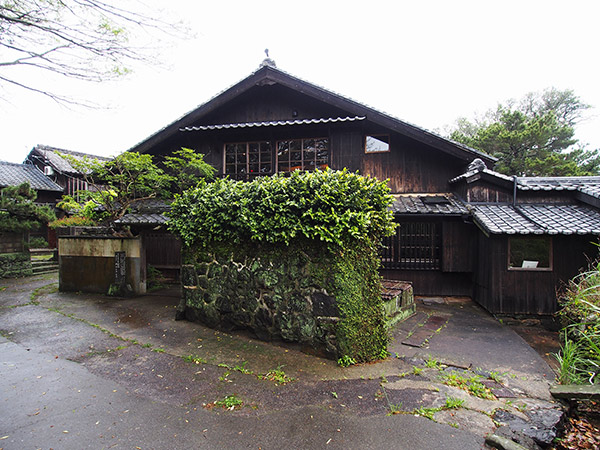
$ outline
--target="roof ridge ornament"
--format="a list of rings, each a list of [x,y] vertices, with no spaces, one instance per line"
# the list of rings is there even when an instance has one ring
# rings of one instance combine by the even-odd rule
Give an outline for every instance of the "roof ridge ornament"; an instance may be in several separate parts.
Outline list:
[[[275,61],[269,57],[269,50],[268,48],[264,50],[266,57],[261,63],[259,67],[260,68],[264,67],[266,66],[275,68],[277,67]]]
[[[479,158],[475,158],[469,165],[467,169],[468,172],[474,171],[476,172],[480,172],[488,168],[483,160]]]

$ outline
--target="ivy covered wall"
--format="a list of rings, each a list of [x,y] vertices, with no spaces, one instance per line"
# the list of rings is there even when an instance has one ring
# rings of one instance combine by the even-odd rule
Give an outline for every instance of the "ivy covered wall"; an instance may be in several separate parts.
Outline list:
[[[249,182],[239,182],[226,179],[202,184],[178,197],[172,205],[170,227],[184,243],[183,293],[179,314],[217,328],[246,327],[264,339],[279,338],[314,345],[345,364],[373,360],[386,356],[388,339],[382,302],[378,251],[382,236],[391,233],[394,227],[388,207],[392,199],[385,183],[348,172],[329,170],[261,178]]]

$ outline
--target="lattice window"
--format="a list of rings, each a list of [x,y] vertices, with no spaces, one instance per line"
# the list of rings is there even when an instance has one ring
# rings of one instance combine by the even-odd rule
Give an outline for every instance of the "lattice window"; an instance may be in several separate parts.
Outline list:
[[[385,268],[393,269],[414,270],[437,270],[441,268],[441,224],[433,222],[402,222],[396,230],[396,234],[383,240],[382,261]]]
[[[225,174],[236,178],[261,175],[268,175],[273,173],[272,152],[271,142],[265,141],[260,141],[258,142],[234,143],[225,144],[224,158],[225,168]]]
[[[287,172],[297,170],[314,170],[317,168],[323,169],[327,168],[329,161],[329,143],[327,138],[312,138],[310,139],[298,139],[282,141],[277,141],[277,168],[278,172]]]

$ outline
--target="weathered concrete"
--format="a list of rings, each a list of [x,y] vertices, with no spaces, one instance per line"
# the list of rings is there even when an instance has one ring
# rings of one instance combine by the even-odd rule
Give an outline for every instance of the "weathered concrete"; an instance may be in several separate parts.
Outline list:
[[[139,294],[144,294],[146,290],[145,267],[143,259],[141,238],[124,238],[104,236],[100,237],[82,236],[60,236],[58,240],[59,252],[59,287],[61,291],[107,293],[112,287],[115,291]],[[125,266],[123,273],[123,280],[117,280],[115,261],[119,252],[124,252]]]
[[[340,368],[334,362],[303,352],[302,346],[256,340],[244,334],[219,332],[195,323],[174,321],[174,312],[180,296],[177,289],[136,298],[111,298],[99,295],[56,292],[55,279],[41,277],[7,281],[0,293],[0,333],[12,341],[0,344],[4,363],[0,369],[0,410],[15,412],[0,415],[0,429],[9,437],[0,442],[2,448],[86,448],[100,448],[115,444],[129,448],[218,448],[225,447],[298,448],[482,448],[486,432],[497,431],[489,416],[500,408],[525,422],[544,408],[555,408],[547,389],[553,376],[543,361],[518,336],[471,303],[420,306],[418,315],[394,329],[393,356],[379,363]],[[484,400],[456,387],[445,385],[442,377],[447,371],[494,378],[515,392],[518,398]],[[414,348],[402,345],[401,340],[421,319],[432,314],[447,314],[448,322],[428,340],[427,347]],[[228,394],[236,394],[248,406],[234,411],[202,408]],[[294,382],[281,386],[258,377],[279,366]],[[413,415],[417,408],[440,408],[432,413],[435,421]],[[458,409],[444,409],[448,397],[465,401]]]

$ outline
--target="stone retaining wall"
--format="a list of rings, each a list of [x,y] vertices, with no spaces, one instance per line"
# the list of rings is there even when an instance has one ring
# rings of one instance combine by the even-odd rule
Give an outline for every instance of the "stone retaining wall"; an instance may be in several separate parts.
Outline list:
[[[247,256],[238,260],[230,255],[208,255],[194,265],[183,265],[182,270],[183,298],[180,311],[188,320],[197,320],[209,326],[222,329],[245,328],[253,330],[260,339],[280,339],[308,344],[323,351],[329,356],[338,357],[338,346],[336,335],[336,325],[340,319],[336,300],[323,286],[323,267],[316,264],[317,256],[311,257],[301,251],[288,251],[284,256],[279,252],[263,252],[258,256]]]
[[[10,278],[28,276],[33,274],[29,253],[8,253],[6,254],[0,254],[0,278]]]

